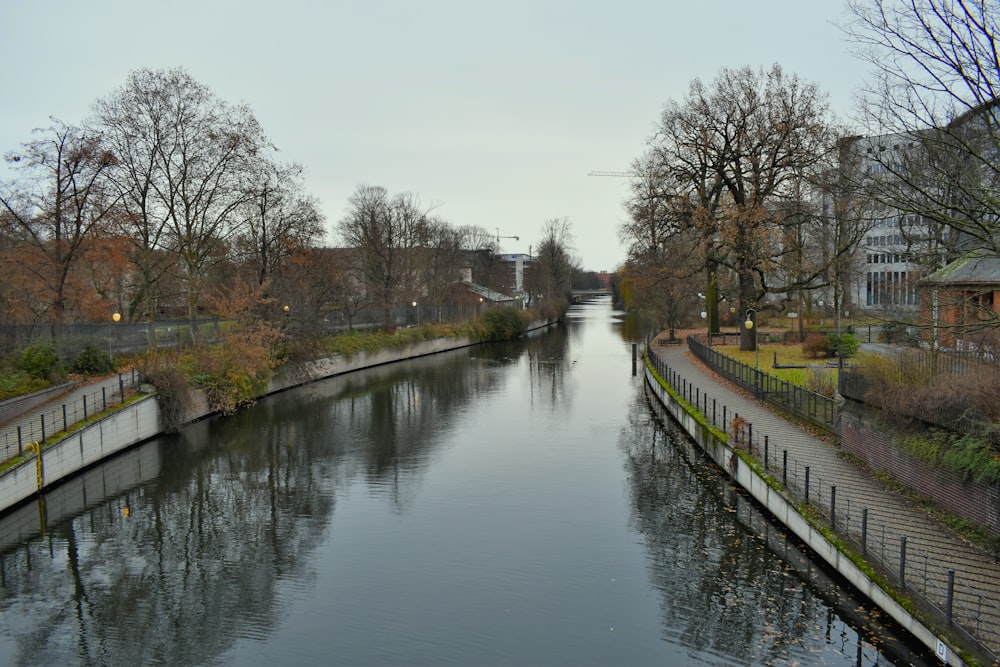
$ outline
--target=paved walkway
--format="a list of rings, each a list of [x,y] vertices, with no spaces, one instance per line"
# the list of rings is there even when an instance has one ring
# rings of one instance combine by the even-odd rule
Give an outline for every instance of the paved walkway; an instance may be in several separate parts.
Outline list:
[[[891,490],[860,467],[841,456],[837,444],[822,439],[776,414],[694,360],[686,345],[653,347],[653,352],[677,374],[699,389],[703,403],[707,393],[709,406],[715,400],[718,426],[722,427],[722,407],[726,406],[727,420],[731,421],[735,413],[752,425],[757,457],[762,458],[764,436],[768,439],[769,467],[779,480],[783,450],[788,450],[789,476],[796,475],[800,487],[805,464],[810,467],[810,500],[829,513],[830,485],[836,484],[836,523],[839,531],[847,530],[860,543],[862,510],[868,509],[867,540],[870,560],[880,559],[891,580],[898,582],[903,542],[900,536],[905,536],[906,584],[911,593],[915,588],[941,610],[946,608],[948,569],[955,569],[953,616],[966,632],[974,636],[995,655],[1000,653],[1000,565],[990,552],[968,542],[916,504]]]
[[[69,427],[109,407],[121,402],[121,389],[128,393],[134,386],[136,376],[130,369],[105,378],[78,385],[67,392],[5,422],[0,422],[0,463],[18,455],[20,449],[26,449],[29,443],[42,439],[42,424],[47,438],[64,429],[64,424]]]

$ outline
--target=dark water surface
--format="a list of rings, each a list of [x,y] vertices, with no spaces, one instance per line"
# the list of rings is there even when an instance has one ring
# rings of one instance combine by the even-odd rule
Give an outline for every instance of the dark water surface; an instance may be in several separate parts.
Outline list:
[[[0,664],[103,665],[924,665],[859,601],[835,584],[711,468],[670,426],[659,423],[631,366],[631,347],[607,301],[574,308],[565,327],[513,344],[483,346],[361,372],[277,395],[231,418],[210,420],[131,451],[57,490],[46,499],[46,532],[39,532],[39,506],[26,507],[0,521]]]

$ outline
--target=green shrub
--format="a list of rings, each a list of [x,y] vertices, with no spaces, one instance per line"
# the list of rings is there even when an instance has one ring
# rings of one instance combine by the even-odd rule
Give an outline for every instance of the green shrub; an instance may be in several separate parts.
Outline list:
[[[508,340],[516,338],[524,334],[527,327],[520,310],[510,307],[500,307],[491,309],[484,313],[481,319],[483,330],[483,339],[487,341]]]
[[[108,353],[91,346],[87,346],[81,351],[73,363],[70,369],[72,372],[84,375],[103,375],[111,373],[115,371],[115,365]]]
[[[840,334],[832,333],[828,335],[829,341],[829,349],[842,358],[847,358],[857,353],[860,348],[861,343],[855,336],[849,333]]]
[[[15,365],[17,369],[26,373],[35,378],[55,383],[65,378],[66,372],[53,344],[47,342],[33,344],[23,349],[18,356]]]
[[[50,384],[45,380],[36,378],[22,371],[15,371],[0,375],[0,401],[19,396],[32,393],[47,388]]]

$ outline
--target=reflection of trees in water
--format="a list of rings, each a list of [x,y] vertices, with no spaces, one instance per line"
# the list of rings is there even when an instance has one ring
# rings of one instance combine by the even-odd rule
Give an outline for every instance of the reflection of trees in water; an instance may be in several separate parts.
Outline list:
[[[570,334],[566,325],[558,325],[543,335],[530,337],[525,341],[524,354],[528,369],[529,392],[532,406],[544,406],[554,410],[569,410],[573,385],[569,380],[574,360],[567,358],[567,350]]]
[[[278,395],[232,417],[197,423],[163,449],[162,474],[155,480],[51,528],[49,534],[0,557],[0,620],[16,643],[19,661],[26,664],[60,663],[74,653],[95,664],[203,664],[224,653],[238,637],[264,635],[277,623],[284,589],[305,586],[314,577],[308,556],[326,538],[338,493],[360,474],[375,488],[388,489],[397,506],[422,470],[442,433],[452,422],[450,416],[501,376],[482,372],[481,364],[469,363],[468,354],[452,353],[356,373]]]
[[[778,529],[773,526],[707,462],[699,459],[693,444],[672,425],[666,427],[651,416],[642,387],[631,406],[630,425],[621,433],[620,446],[626,455],[625,463],[633,505],[632,523],[644,537],[651,562],[651,576],[662,597],[663,631],[669,640],[723,656],[736,657],[739,664],[773,664],[795,659],[815,659],[803,645],[816,646],[816,641],[803,642],[808,636],[819,637],[818,628],[825,627],[826,640],[833,650],[861,663],[861,650],[878,657],[871,645],[882,633],[864,629],[867,641],[859,643],[856,632],[841,617],[846,616],[856,628],[870,621],[855,600],[840,598],[840,590]],[[801,564],[810,574],[808,583],[791,564]],[[834,648],[831,638],[840,635],[842,647]],[[896,643],[901,655],[908,655],[908,649]],[[839,608],[835,618],[830,606]]]

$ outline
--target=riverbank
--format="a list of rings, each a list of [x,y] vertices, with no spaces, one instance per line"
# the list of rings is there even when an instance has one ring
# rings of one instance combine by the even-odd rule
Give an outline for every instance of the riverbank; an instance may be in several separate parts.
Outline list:
[[[993,578],[996,565],[980,560],[960,561],[960,578],[974,583],[952,597],[951,622],[934,619],[934,610],[923,607],[923,592],[939,583],[914,570],[925,561],[913,551],[927,547],[920,540],[925,534],[948,544],[950,533],[900,498],[884,491],[872,479],[858,480],[836,465],[848,465],[831,446],[783,420],[713,378],[689,359],[685,345],[653,349],[655,360],[647,359],[644,379],[655,404],[683,428],[722,470],[835,570],[916,639],[936,654],[946,664],[991,664],[980,648],[995,645],[992,620],[975,615],[975,594]],[[833,522],[840,529],[864,515],[870,543],[865,558],[871,560],[906,552],[905,544],[874,545],[875,530],[887,532],[891,540],[919,528],[910,541],[910,559],[904,567],[907,577],[891,585],[866,562],[845,548],[846,541],[819,520],[821,504],[840,486]],[[781,472],[771,473],[766,461],[782,461],[782,456],[802,458]],[[786,489],[791,486],[809,485],[812,473],[812,503],[807,489],[804,502]],[[966,547],[957,540],[950,542],[951,559],[965,555]],[[802,448],[813,446],[816,454],[810,458]],[[860,495],[872,491],[871,499]],[[739,424],[738,438],[732,431]],[[892,566],[883,563],[879,571]],[[978,629],[975,637],[968,628]]]
[[[0,514],[8,512],[55,487],[83,471],[139,444],[164,433],[164,422],[155,393],[148,393],[99,419],[66,433],[61,439],[29,454],[24,460],[0,474]],[[337,355],[281,368],[271,381],[261,397],[281,392],[301,385],[368,368],[482,344],[480,340],[463,337],[428,340],[374,352],[359,352],[350,356]],[[216,415],[203,392],[192,390],[185,404],[181,423],[188,424]],[[527,326],[527,335],[554,325],[556,321],[540,320]]]

